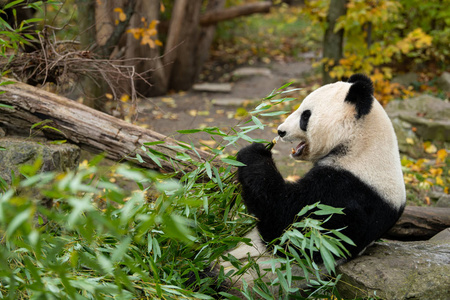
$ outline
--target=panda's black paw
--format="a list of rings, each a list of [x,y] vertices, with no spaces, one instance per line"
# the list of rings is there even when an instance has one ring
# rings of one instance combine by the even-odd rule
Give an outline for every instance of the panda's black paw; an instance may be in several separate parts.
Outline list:
[[[247,165],[250,165],[254,162],[259,162],[259,163],[263,160],[272,160],[272,155],[271,151],[266,148],[266,146],[260,143],[254,143],[241,149],[238,153],[236,159],[241,162]]]

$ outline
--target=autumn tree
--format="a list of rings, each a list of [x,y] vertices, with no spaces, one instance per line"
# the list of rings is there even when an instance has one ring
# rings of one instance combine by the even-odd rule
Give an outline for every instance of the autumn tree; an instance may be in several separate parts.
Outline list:
[[[268,1],[251,3],[225,9],[225,0],[178,0],[172,3],[172,7],[165,7],[162,1],[156,0],[141,1],[129,0],[96,1],[91,0],[76,0],[83,13],[79,17],[86,19],[80,22],[81,28],[80,35],[87,34],[92,37],[81,39],[94,44],[93,46],[83,42],[85,48],[91,49],[99,56],[105,58],[122,58],[124,63],[132,65],[139,78],[136,82],[137,91],[144,96],[164,94],[170,89],[177,90],[186,90],[190,88],[197,78],[205,61],[209,55],[209,51],[214,35],[217,22],[241,16],[259,12],[268,12],[272,4]],[[170,18],[166,21],[161,18],[162,14]],[[95,14],[95,21],[91,18]]]

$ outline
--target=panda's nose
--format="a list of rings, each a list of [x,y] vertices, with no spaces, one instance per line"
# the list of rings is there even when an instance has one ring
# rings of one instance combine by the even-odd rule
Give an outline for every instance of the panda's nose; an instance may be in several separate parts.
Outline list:
[[[284,137],[286,135],[286,131],[278,130],[278,134],[280,137]]]

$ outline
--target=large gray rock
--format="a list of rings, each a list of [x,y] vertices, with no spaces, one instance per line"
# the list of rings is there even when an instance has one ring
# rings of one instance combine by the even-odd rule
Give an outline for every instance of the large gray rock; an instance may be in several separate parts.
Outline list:
[[[272,77],[272,73],[269,68],[251,67],[242,67],[237,69],[232,72],[232,76],[237,78],[253,76],[263,76]]]
[[[73,169],[78,166],[80,158],[80,149],[78,146],[70,144],[51,144],[43,140],[38,140],[30,138],[17,138],[8,137],[4,138],[0,138],[0,162],[0,175],[6,182],[11,183],[11,171],[14,171],[15,175],[19,175],[20,166],[26,164],[32,164],[38,157],[42,157],[42,165],[40,170],[41,172],[50,171],[64,171],[68,169]]]
[[[392,80],[393,83],[398,83],[405,86],[408,86],[417,82],[418,82],[419,78],[418,74],[414,73],[407,73],[396,76]]]
[[[416,129],[415,133],[425,140],[436,140],[450,142],[450,103],[438,98],[428,95],[422,95],[411,99],[391,101],[386,107],[386,111],[392,120],[398,119],[411,125]]]
[[[444,194],[442,194],[439,198],[436,204],[436,207],[446,207],[450,208],[450,195]]]
[[[230,93],[232,90],[232,85],[229,83],[200,83],[198,84],[194,84],[192,88],[194,91],[203,92],[211,92],[226,93]]]
[[[368,248],[363,255],[338,267],[338,273],[342,274],[342,278],[338,286],[338,290],[343,298],[367,297],[375,294],[382,299],[419,299],[428,300],[450,299],[450,231],[447,229],[437,235],[429,241],[411,242],[397,242],[393,241],[378,243]]]
[[[438,77],[437,83],[438,87],[444,91],[449,92],[450,90],[450,73],[448,72],[443,72],[439,78]]]

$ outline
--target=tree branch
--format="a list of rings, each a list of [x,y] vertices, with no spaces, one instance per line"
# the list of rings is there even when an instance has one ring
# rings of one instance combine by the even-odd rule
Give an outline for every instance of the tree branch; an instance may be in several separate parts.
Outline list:
[[[260,2],[246,4],[233,7],[226,9],[207,12],[200,17],[200,26],[207,26],[215,24],[219,22],[231,19],[238,17],[252,14],[257,13],[265,13],[269,12],[272,5],[271,1],[266,1]]]
[[[202,162],[213,159],[213,155],[199,149],[190,149],[179,146],[179,142],[161,134],[126,122],[61,96],[21,83],[17,83],[0,86],[0,103],[14,108],[0,107],[0,122],[7,126],[29,130],[33,124],[46,120],[52,120],[50,126],[58,130],[43,131],[47,137],[55,139],[65,139],[88,151],[96,153],[106,152],[106,157],[115,161],[127,160],[146,168],[159,170],[164,172],[185,171],[190,171],[196,168],[195,164],[177,159],[177,153],[184,153],[190,156],[194,162]],[[159,160],[159,166],[140,148],[146,143],[163,141],[164,143],[146,146],[166,157]],[[136,154],[142,156],[142,161],[135,160]]]

